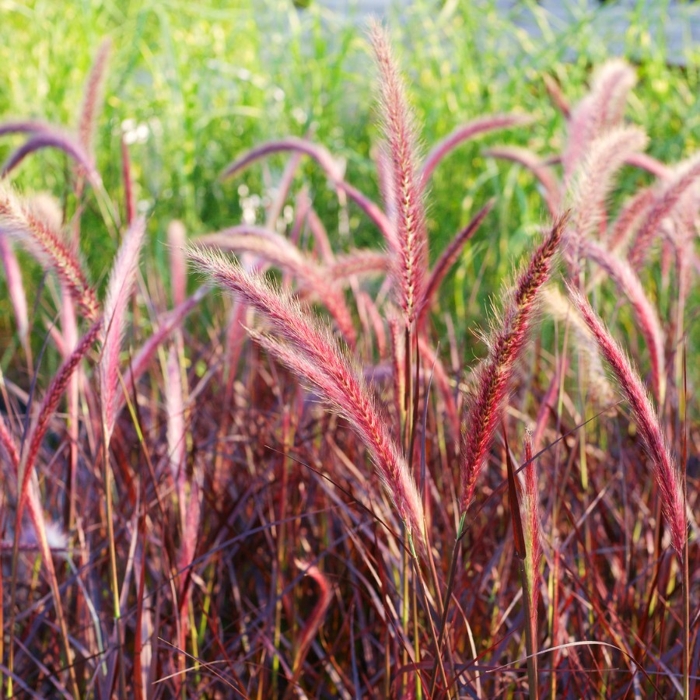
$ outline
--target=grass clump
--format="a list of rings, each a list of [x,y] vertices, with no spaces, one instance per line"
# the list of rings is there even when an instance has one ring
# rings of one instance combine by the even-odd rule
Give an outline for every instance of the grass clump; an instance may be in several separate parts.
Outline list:
[[[628,62],[604,61],[591,76],[587,92],[569,84],[589,64],[551,65],[545,89],[531,90],[515,111],[485,90],[479,111],[450,107],[450,72],[440,69],[451,125],[412,92],[430,77],[407,60],[403,76],[386,30],[375,23],[368,33],[377,73],[378,136],[341,137],[319,123],[272,124],[273,138],[242,140],[229,165],[219,150],[208,163],[232,185],[177,165],[165,175],[224,198],[230,186],[241,194],[240,208],[197,207],[175,202],[161,225],[160,205],[143,214],[143,154],[125,133],[117,134],[118,158],[106,165],[97,127],[122,55],[113,36],[111,69],[104,44],[87,74],[81,108],[52,122],[31,113],[0,123],[0,134],[14,133],[6,168],[15,181],[0,192],[0,249],[18,341],[3,372],[0,432],[4,470],[2,693],[77,696],[405,697],[650,695],[693,697],[698,670],[692,564],[697,559],[695,475],[689,456],[697,440],[687,322],[695,270],[698,198],[697,157],[676,164],[641,124],[628,124],[626,105],[646,97]],[[440,56],[453,31],[472,20],[449,2],[424,38],[428,57]],[[58,154],[65,159],[62,206],[29,193],[32,173],[38,190],[47,184],[38,164]],[[97,229],[111,242],[104,295],[86,241]],[[501,231],[519,197],[526,213],[513,229],[539,224],[538,242],[506,238]],[[188,297],[187,259],[234,297],[212,298],[208,281]],[[171,20],[168,10],[135,4],[143,36]],[[37,290],[16,242],[37,260],[43,287]],[[486,293],[498,298],[490,325],[484,322],[477,302]],[[504,259],[524,261],[511,284],[500,274]],[[555,58],[547,47],[530,55],[529,71]],[[148,244],[147,230],[163,226],[170,245]],[[324,48],[297,43],[289,64]],[[503,250],[477,258],[480,236]],[[266,180],[265,202],[241,203]],[[449,220],[456,193],[466,193],[456,221]],[[505,26],[492,14],[486,14],[483,31]],[[479,54],[484,77],[497,68]],[[201,22],[226,16],[211,6]],[[602,373],[610,367],[620,398]]]

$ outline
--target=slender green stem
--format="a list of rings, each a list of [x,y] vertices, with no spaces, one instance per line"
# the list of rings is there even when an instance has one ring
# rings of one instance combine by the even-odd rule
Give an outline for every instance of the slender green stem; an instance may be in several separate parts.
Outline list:
[[[533,620],[531,607],[532,597],[532,587],[527,575],[526,564],[525,560],[519,560],[523,591],[525,626],[526,643],[529,696],[532,700],[538,700],[539,696],[537,680],[537,666],[536,631],[532,624]]]
[[[418,665],[420,661],[420,639],[418,617],[417,590],[417,584],[414,582],[411,593],[412,601],[413,623],[414,651],[414,656],[416,665],[415,684],[415,694],[416,700],[421,700],[423,696],[422,689],[422,684]],[[413,569],[414,579],[417,578],[416,574],[417,566],[414,565]],[[414,563],[415,565],[415,559],[412,559]]]

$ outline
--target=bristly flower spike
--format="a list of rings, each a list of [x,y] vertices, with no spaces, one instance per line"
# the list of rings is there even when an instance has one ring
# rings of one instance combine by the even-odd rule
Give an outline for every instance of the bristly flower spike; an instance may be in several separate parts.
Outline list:
[[[111,42],[108,38],[101,43],[96,55],[85,85],[83,100],[78,126],[79,141],[87,153],[91,156],[93,155],[93,143],[96,120],[101,107],[102,89],[105,78],[107,66],[111,49]]]
[[[400,292],[399,302],[404,314],[406,326],[410,326],[416,319],[423,294],[424,280],[427,264],[427,238],[423,200],[423,185],[417,158],[417,141],[413,115],[407,100],[403,81],[393,57],[387,32],[377,23],[373,23],[369,29],[379,74],[380,108],[386,142],[387,154],[391,167],[390,181],[394,188],[393,201],[396,207],[397,248],[395,252],[395,273]]]
[[[526,343],[540,290],[549,277],[554,257],[561,239],[566,220],[565,216],[556,220],[549,235],[534,253],[527,267],[521,275],[512,297],[505,310],[502,326],[490,338],[490,353],[478,371],[477,386],[463,423],[463,434],[461,458],[461,485],[460,510],[462,514],[466,512],[473,498],[477,477],[488,456],[505,406],[516,364]]]
[[[421,542],[424,538],[424,518],[421,500],[415,483],[397,445],[393,439],[370,391],[362,379],[359,371],[341,350],[327,328],[323,327],[291,297],[273,287],[262,276],[245,272],[240,266],[221,255],[190,247],[189,257],[198,268],[209,275],[220,285],[235,293],[271,323],[281,338],[251,333],[254,339],[304,380],[312,384],[329,403],[345,417],[369,450],[384,486],[412,538]]]
[[[127,231],[112,269],[104,309],[104,326],[101,339],[103,347],[99,364],[100,376],[100,389],[106,433],[105,438],[108,444],[116,420],[119,391],[119,358],[128,302],[136,276],[140,252],[144,239],[146,224],[144,218],[138,218]]]
[[[9,188],[0,185],[0,232],[18,239],[38,257],[46,266],[54,269],[62,283],[79,306],[87,320],[94,321],[99,317],[99,304],[94,290],[87,281],[87,277],[78,258],[54,228],[51,223],[20,201]]]
[[[574,304],[581,314],[598,344],[602,354],[615,374],[622,392],[629,402],[641,436],[653,464],[655,476],[660,490],[663,513],[670,528],[672,545],[682,559],[687,533],[687,520],[685,512],[685,502],[680,471],[671,454],[663,434],[655,409],[638,373],[623,350],[607,329],[588,301],[581,293],[569,286],[568,291]]]

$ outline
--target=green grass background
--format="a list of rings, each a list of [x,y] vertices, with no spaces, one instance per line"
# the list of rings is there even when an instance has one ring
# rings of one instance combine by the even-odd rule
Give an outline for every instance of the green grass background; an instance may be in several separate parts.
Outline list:
[[[273,158],[224,184],[217,178],[224,165],[245,149],[270,138],[309,134],[347,162],[347,179],[376,198],[379,194],[369,148],[377,138],[372,68],[361,20],[332,14],[312,2],[308,9],[296,10],[289,0],[198,1],[56,2],[45,0],[22,3],[0,0],[0,118],[37,117],[66,125],[76,124],[84,81],[100,41],[108,36],[114,44],[97,136],[98,162],[108,193],[123,206],[118,135],[126,123],[146,137],[130,147],[140,209],[150,212],[151,246],[147,264],[166,275],[165,230],[170,219],[181,218],[194,235],[240,222],[243,185],[263,203],[284,165],[284,158]],[[483,157],[484,146],[499,143],[526,145],[543,154],[558,152],[565,139],[563,120],[550,103],[541,76],[546,72],[555,77],[572,102],[584,93],[592,67],[608,58],[608,40],[591,21],[590,13],[573,5],[574,24],[563,30],[533,2],[529,4],[542,33],[537,40],[514,24],[490,2],[419,2],[388,19],[427,147],[463,121],[489,113],[517,111],[534,116],[531,126],[503,132],[461,147],[436,173],[429,197],[429,225],[433,257],[486,200],[495,196],[498,203],[445,289],[445,300],[463,319],[482,312],[488,296],[498,293],[502,280],[545,219],[545,210],[529,172]],[[656,2],[657,15],[636,9],[627,33],[617,41],[638,67],[639,81],[628,108],[628,119],[645,127],[651,138],[650,153],[668,163],[697,151],[700,139],[698,52],[687,46],[685,67],[668,66],[664,44],[653,38],[653,16],[664,17],[664,2]],[[66,202],[68,164],[60,153],[45,151],[30,157],[11,177],[23,192],[48,190]],[[101,280],[116,248],[91,198],[81,243],[94,280]],[[309,184],[314,202],[332,237],[338,238],[338,200],[315,165],[306,160],[294,188]],[[337,239],[339,247],[377,244],[377,233],[358,211],[350,209],[351,240]],[[628,193],[644,179],[630,168],[624,172],[619,191]],[[0,139],[0,159],[21,142],[20,136]],[[3,294],[0,311],[5,319],[11,312]]]

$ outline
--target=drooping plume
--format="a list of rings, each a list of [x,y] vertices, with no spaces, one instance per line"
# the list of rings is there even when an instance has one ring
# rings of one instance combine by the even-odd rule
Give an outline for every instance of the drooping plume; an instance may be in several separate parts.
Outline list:
[[[603,355],[613,371],[622,392],[629,402],[641,436],[653,464],[654,472],[660,492],[663,512],[670,529],[672,544],[679,556],[683,556],[684,546],[687,535],[687,524],[681,478],[679,469],[669,450],[656,413],[651,400],[636,370],[623,350],[607,329],[586,298],[578,291],[569,286],[570,296],[595,338]]]
[[[139,217],[127,231],[111,272],[104,309],[104,326],[101,340],[103,345],[102,353],[99,364],[100,382],[100,397],[102,402],[108,443],[116,419],[117,405],[117,396],[119,392],[119,356],[124,327],[126,310],[138,267],[139,256],[145,233],[145,220]]]
[[[569,134],[567,145],[562,157],[565,179],[567,183],[594,140],[608,130],[621,125],[628,93],[636,82],[635,72],[627,63],[619,59],[613,59],[602,66],[595,72],[590,92],[572,111],[568,126]]]
[[[341,350],[327,329],[323,327],[292,298],[272,286],[261,276],[245,272],[241,267],[220,255],[197,249],[190,249],[189,257],[198,268],[209,275],[220,285],[235,293],[271,323],[278,335],[273,337],[252,333],[254,339],[304,380],[311,383],[329,403],[345,417],[369,450],[383,484],[408,530],[420,541],[423,537],[423,510],[417,488],[406,463],[393,439],[370,391],[362,379],[359,371]]]
[[[615,256],[596,243],[588,242],[585,247],[586,254],[608,273],[621,292],[628,298],[634,312],[650,358],[652,379],[654,394],[659,403],[663,403],[663,399],[665,392],[665,372],[664,335],[657,312],[646,295],[639,278],[626,260]]]
[[[644,223],[637,234],[634,246],[630,249],[629,260],[631,265],[638,269],[644,261],[651,245],[659,231],[663,220],[670,215],[697,187],[700,180],[700,154],[696,154],[678,167],[675,172],[671,175],[647,213]]]
[[[99,314],[99,306],[95,292],[88,282],[79,259],[51,224],[22,202],[6,187],[0,185],[0,233],[11,235],[28,248],[44,265],[53,269],[81,309],[85,317],[92,321],[96,320]]]
[[[97,117],[101,107],[102,95],[102,90],[111,48],[111,42],[108,38],[101,43],[96,55],[85,85],[83,100],[78,126],[78,132],[80,143],[88,154],[93,155],[93,141]]]
[[[416,319],[423,294],[424,281],[427,264],[427,239],[423,198],[423,184],[418,165],[417,152],[417,138],[413,115],[408,103],[402,78],[393,57],[387,32],[375,22],[370,29],[371,39],[379,72],[380,109],[388,159],[391,164],[391,181],[395,193],[397,248],[395,252],[394,274],[398,284],[399,304],[403,312],[406,325],[410,326]]]

